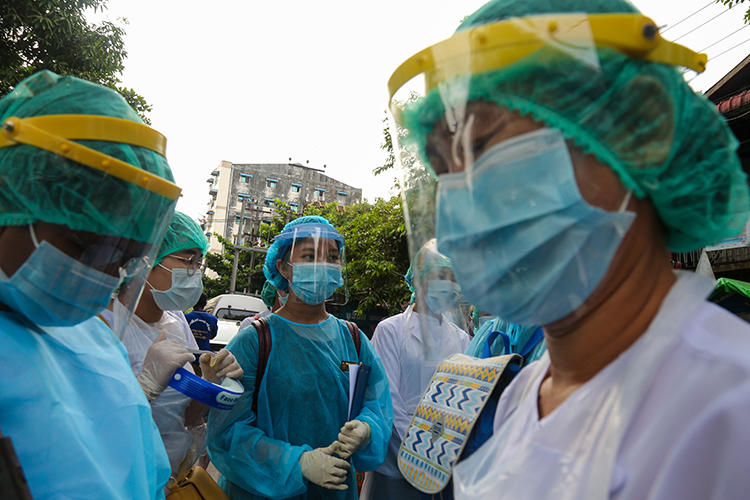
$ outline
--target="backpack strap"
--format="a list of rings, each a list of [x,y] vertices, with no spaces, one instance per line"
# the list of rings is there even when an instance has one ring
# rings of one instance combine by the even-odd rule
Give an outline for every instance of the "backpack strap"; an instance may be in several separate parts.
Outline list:
[[[270,327],[266,318],[259,318],[251,323],[257,333],[258,337],[258,358],[254,394],[253,392],[252,411],[257,414],[257,408],[258,394],[263,376],[265,372],[270,354],[272,342],[271,337]]]
[[[253,394],[252,411],[257,414],[257,401],[261,382],[265,372],[270,354],[272,342],[271,340],[270,327],[265,317],[253,321],[252,324],[256,331],[258,336],[258,359],[255,383],[255,389]],[[357,354],[359,357],[361,346],[361,341],[359,327],[354,322],[345,321],[355,346]]]
[[[355,346],[356,351],[358,356],[360,355],[361,345],[360,331],[355,322],[345,321],[346,325],[349,330],[351,336]]]

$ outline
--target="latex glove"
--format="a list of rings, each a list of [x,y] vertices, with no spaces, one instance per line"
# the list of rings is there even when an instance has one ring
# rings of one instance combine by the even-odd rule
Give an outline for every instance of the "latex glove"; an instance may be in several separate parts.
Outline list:
[[[141,372],[136,378],[149,401],[155,400],[162,392],[177,369],[194,359],[193,355],[175,339],[167,338],[166,331],[162,330],[159,336],[149,348],[146,354]]]
[[[299,462],[303,476],[309,481],[325,488],[335,490],[345,490],[349,487],[345,483],[350,465],[349,463],[332,455],[332,446],[325,448],[318,448],[311,451],[305,452],[301,455]]]
[[[204,353],[199,359],[201,370],[202,378],[210,382],[219,383],[223,377],[239,379],[243,376],[244,372],[234,356],[231,352],[224,348],[214,354]]]
[[[348,422],[341,428],[337,441],[334,443],[336,452],[341,458],[345,459],[349,458],[352,454],[364,444],[368,443],[370,439],[370,426],[366,423],[356,419]]]

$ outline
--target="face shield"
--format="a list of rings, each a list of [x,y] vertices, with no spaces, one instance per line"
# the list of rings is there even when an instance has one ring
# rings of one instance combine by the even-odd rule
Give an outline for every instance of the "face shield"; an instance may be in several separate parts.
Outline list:
[[[413,255],[427,239],[437,237],[438,250],[453,261],[456,277],[468,300],[482,310],[518,324],[536,325],[552,323],[578,309],[601,281],[635,214],[626,210],[632,193],[641,198],[647,194],[631,174],[630,165],[642,168],[665,155],[663,144],[671,145],[670,127],[662,121],[650,120],[643,113],[664,114],[660,108],[645,109],[639,116],[640,123],[657,124],[651,128],[624,123],[622,117],[634,114],[632,107],[625,110],[613,88],[624,94],[649,87],[639,79],[637,64],[643,61],[661,63],[655,71],[676,71],[664,65],[681,65],[702,72],[707,58],[661,38],[653,21],[639,14],[559,14],[515,18],[469,29],[412,56],[395,71],[389,82],[392,118],[410,251]],[[583,153],[588,153],[610,168],[603,175],[584,165]],[[664,136],[658,146],[637,148],[638,143],[646,144],[655,136]],[[612,69],[619,65],[630,69],[621,71]]]
[[[57,276],[59,286],[40,307],[57,305],[80,314],[66,313],[52,323],[62,326],[76,324],[95,315],[105,308],[117,289],[123,306],[111,327],[119,336],[133,311],[170,219],[180,190],[171,180],[171,173],[164,157],[166,138],[149,127],[131,120],[96,115],[45,115],[25,118],[9,117],[4,120],[0,134],[0,148],[3,164],[24,169],[25,176],[7,170],[3,176],[6,189],[14,198],[10,211],[17,220],[29,220],[36,248],[27,263],[41,250],[46,251],[44,266],[70,259],[70,273]]]
[[[310,305],[316,305],[327,301],[332,304],[345,304],[348,300],[348,292],[346,284],[344,238],[330,225],[313,222],[309,222],[290,227],[274,238],[274,245],[278,243],[282,249],[275,264],[276,271],[288,282],[288,294],[287,303],[301,302]]]

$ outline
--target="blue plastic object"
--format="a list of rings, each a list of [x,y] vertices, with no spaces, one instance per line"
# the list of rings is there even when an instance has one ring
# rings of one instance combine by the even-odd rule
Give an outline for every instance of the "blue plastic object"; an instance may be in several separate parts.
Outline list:
[[[239,399],[242,394],[244,389],[241,383],[232,379],[225,379],[225,383],[230,387],[215,384],[203,379],[181,367],[175,373],[168,383],[169,386],[191,398],[199,402],[218,409],[225,410],[231,409]]]

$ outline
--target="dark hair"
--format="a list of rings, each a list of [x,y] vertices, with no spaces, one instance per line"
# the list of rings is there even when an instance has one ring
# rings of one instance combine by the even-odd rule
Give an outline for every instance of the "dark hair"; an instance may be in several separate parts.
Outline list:
[[[207,296],[205,292],[203,292],[198,300],[194,306],[193,309],[198,310],[203,310],[206,304],[207,300]]]

